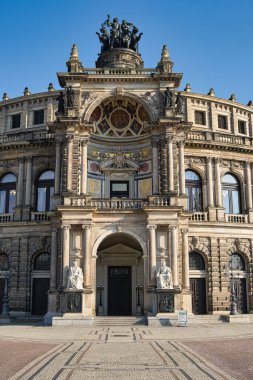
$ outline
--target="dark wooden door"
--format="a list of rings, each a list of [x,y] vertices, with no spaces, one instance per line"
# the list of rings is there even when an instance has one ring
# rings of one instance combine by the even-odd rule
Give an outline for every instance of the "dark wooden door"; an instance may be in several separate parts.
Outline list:
[[[108,315],[132,315],[132,308],[131,279],[131,267],[123,266],[109,266],[108,269]]]
[[[195,314],[206,314],[206,282],[205,278],[190,278],[190,286],[192,293],[192,312]]]
[[[48,292],[50,283],[50,279],[48,278],[36,278],[34,279],[33,280],[32,310],[32,314],[35,315],[42,315],[46,314],[48,305]]]
[[[244,278],[240,278],[235,281],[235,288],[237,303],[237,309],[238,313],[247,313],[247,300],[246,283],[246,279]]]
[[[1,277],[0,282],[0,314],[2,313],[3,301],[4,291],[4,287],[5,279],[2,279]]]

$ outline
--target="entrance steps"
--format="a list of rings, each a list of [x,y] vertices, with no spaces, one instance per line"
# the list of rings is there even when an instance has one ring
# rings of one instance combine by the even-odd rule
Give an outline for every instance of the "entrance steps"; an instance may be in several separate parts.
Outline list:
[[[118,326],[122,327],[126,326],[147,325],[147,321],[146,317],[142,316],[138,317],[132,316],[122,316],[96,316],[93,320],[93,326],[106,327],[113,327]]]
[[[191,325],[207,324],[220,323],[224,322],[222,315],[217,314],[212,314],[208,315],[189,315],[188,318],[188,324]]]

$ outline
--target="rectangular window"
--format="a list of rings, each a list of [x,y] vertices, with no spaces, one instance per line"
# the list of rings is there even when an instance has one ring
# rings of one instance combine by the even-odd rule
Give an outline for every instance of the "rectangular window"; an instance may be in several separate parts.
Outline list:
[[[195,124],[204,125],[206,125],[206,113],[203,111],[195,111]]]
[[[37,110],[35,111],[34,112],[34,123],[32,124],[36,125],[39,124],[43,124],[44,122],[44,110]]]
[[[20,128],[21,124],[21,114],[14,114],[16,115],[12,115],[12,119],[11,126],[12,129],[19,128]]]
[[[246,134],[246,122],[242,120],[238,120],[238,132],[241,134]]]
[[[228,129],[227,116],[222,115],[218,115],[218,128],[223,129]]]

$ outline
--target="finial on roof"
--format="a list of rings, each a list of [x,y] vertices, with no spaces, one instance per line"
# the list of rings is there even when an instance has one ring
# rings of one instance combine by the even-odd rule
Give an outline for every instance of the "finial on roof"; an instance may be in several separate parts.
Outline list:
[[[79,61],[77,46],[74,43],[71,50],[71,51],[69,60],[66,63],[68,70],[68,72],[82,72],[84,71],[83,68],[81,61]]]
[[[78,52],[76,44],[73,44],[70,55],[70,58],[77,58],[78,60]]]
[[[162,51],[161,54],[161,59],[158,63],[157,68],[162,72],[167,72],[171,73],[172,72],[173,62],[170,60],[169,53],[167,45],[163,45]]]
[[[3,93],[2,100],[5,101],[9,99],[9,97],[7,93],[5,93],[7,92]]]
[[[208,93],[209,96],[215,96],[215,92],[214,88],[210,88],[210,89]]]
[[[29,87],[25,87],[24,92],[23,91],[24,96],[28,96],[32,94],[31,93],[28,88]]]
[[[55,89],[52,83],[49,83],[48,88],[48,92],[54,92],[55,90]]]
[[[161,56],[161,62],[169,60],[169,53],[167,45],[163,45]]]
[[[188,83],[187,83],[185,88],[184,91],[189,92],[191,92],[191,85]]]
[[[253,106],[253,101],[251,100],[250,100],[247,105],[251,107]]]
[[[234,101],[236,101],[236,96],[234,93],[232,94],[231,95],[229,99],[229,100]]]

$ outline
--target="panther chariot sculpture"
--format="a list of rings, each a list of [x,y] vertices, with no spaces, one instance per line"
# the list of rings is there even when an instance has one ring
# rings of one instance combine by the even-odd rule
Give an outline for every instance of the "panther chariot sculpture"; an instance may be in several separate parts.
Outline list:
[[[114,18],[111,22],[110,15],[108,15],[104,23],[101,24],[100,33],[96,32],[102,45],[101,48],[101,54],[107,50],[114,48],[127,48],[132,50],[138,53],[138,43],[140,40],[143,33],[139,33],[139,31],[137,27],[131,23],[127,22],[127,21],[123,19],[121,24],[119,23],[118,18]]]

